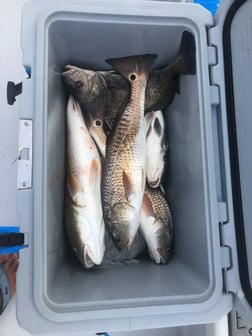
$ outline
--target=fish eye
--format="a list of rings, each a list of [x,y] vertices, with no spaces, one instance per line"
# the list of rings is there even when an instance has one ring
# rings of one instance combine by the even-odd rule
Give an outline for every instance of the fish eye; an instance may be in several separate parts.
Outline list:
[[[136,75],[135,74],[131,74],[130,77],[130,78],[133,82],[136,78]]]
[[[95,121],[95,125],[98,126],[102,126],[102,124],[101,119],[100,121],[99,119]]]
[[[83,84],[82,82],[78,80],[79,81],[75,81],[74,84],[76,88],[80,88],[84,85]]]

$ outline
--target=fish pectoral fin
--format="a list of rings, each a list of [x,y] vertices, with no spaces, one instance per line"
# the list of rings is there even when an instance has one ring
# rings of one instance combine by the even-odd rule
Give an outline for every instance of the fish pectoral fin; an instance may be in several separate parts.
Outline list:
[[[73,202],[77,205],[82,205],[81,199],[82,201],[82,196],[83,190],[77,178],[72,174],[69,175],[67,175],[67,188],[69,193],[71,197]]]
[[[92,186],[94,190],[96,190],[97,184],[97,183],[99,180],[99,174],[100,174],[99,170],[99,166],[97,160],[93,159],[90,166],[89,173],[89,182],[90,186]]]
[[[133,182],[130,176],[124,171],[123,172],[123,183],[126,197],[129,202],[133,198],[131,197],[135,197],[136,193],[135,187]]]
[[[146,193],[144,193],[143,201],[142,205],[142,209],[144,212],[147,218],[148,217],[155,217],[154,210],[150,199]]]

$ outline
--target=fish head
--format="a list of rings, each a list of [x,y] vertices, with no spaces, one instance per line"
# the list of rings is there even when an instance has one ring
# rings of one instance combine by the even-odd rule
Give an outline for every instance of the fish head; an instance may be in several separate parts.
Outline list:
[[[73,251],[79,259],[81,263],[82,263],[84,267],[88,269],[89,268],[93,267],[95,264],[90,258],[88,254],[88,251],[85,245],[82,245],[80,249],[79,249],[75,247],[74,246]]]
[[[100,220],[95,216],[91,216],[90,214],[86,214],[80,211],[75,208],[70,222],[68,222],[67,228],[70,241],[73,250],[85,268],[90,268],[95,265],[100,265],[102,262],[105,249],[105,244],[104,240],[105,232],[105,227],[103,217],[100,221],[100,225],[98,227],[97,222]]]
[[[135,213],[135,209],[129,204],[125,202],[121,202],[114,205],[113,209],[109,213],[108,218],[109,216],[109,229],[114,243],[119,251],[125,250],[130,248],[133,242],[138,227]]]
[[[168,228],[166,219],[161,218],[157,218],[154,222],[153,226],[155,231],[155,235],[152,235],[153,239],[153,240],[148,246],[149,253],[152,259],[158,264],[162,263],[165,264],[167,263],[171,253],[172,247],[172,236],[171,232]]]
[[[62,72],[62,79],[65,87],[67,91],[75,97],[81,104],[85,104],[87,102],[91,102],[95,100],[99,97],[105,94],[107,90],[107,86],[105,80],[101,74],[99,74],[95,71],[84,69],[75,66],[69,65],[64,66],[64,72]]]
[[[163,116],[161,111],[157,111],[153,113],[147,113],[145,118],[146,122],[146,131],[147,129],[146,138],[146,146],[147,156],[146,165],[146,169],[147,183],[153,188],[157,188],[160,184],[161,180],[165,166],[165,157],[167,152],[168,144],[165,135],[165,125]]]

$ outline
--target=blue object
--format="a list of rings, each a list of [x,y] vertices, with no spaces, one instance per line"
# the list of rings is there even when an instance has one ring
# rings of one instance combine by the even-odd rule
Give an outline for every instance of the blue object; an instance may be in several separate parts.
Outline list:
[[[205,0],[207,1],[201,0],[195,0],[194,3],[196,3],[200,4],[210,11],[213,14],[211,15],[215,15],[216,12],[219,5],[219,1],[217,0]]]
[[[20,251],[18,250],[25,248],[29,246],[27,245],[17,245],[13,246],[6,246],[1,247],[0,245],[0,254],[5,254],[16,253]],[[19,227],[17,226],[0,226],[0,236],[1,234],[12,233],[19,233]]]
[[[31,76],[31,68],[27,66],[25,66],[25,70],[28,76],[29,79]]]

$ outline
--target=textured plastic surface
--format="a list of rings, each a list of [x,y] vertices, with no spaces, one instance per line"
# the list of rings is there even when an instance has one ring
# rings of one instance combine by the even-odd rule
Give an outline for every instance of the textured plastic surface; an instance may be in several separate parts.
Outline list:
[[[229,216],[226,226],[226,232],[223,243],[232,247],[232,266],[226,275],[228,289],[234,293],[234,304],[240,315],[250,323],[252,323],[252,308],[248,301],[251,297],[251,266],[252,250],[249,238],[251,234],[250,215],[250,194],[252,178],[251,173],[251,161],[248,155],[251,147],[251,133],[249,129],[251,118],[250,108],[251,104],[251,97],[250,93],[251,85],[251,51],[251,1],[222,1],[216,15],[216,26],[210,34],[210,43],[218,47],[218,64],[211,69],[212,84],[216,84],[220,90],[220,96],[219,131],[223,143],[224,153],[224,160],[222,166],[225,172],[223,176],[223,192],[229,208]],[[228,233],[228,227],[232,226],[235,221],[236,232]],[[244,240],[236,234],[240,230],[244,230]],[[233,154],[238,149],[238,159],[236,168],[235,158]],[[241,257],[241,247],[245,253],[247,260]],[[235,186],[240,183],[240,190]],[[235,121],[231,127],[230,120]],[[232,147],[236,144],[238,148]]]
[[[223,294],[221,254],[218,219],[218,204],[215,168],[213,131],[213,104],[209,81],[209,53],[206,36],[206,28],[214,24],[211,14],[200,5],[145,1],[107,1],[105,6],[100,1],[86,1],[84,6],[79,3],[71,4],[58,1],[31,1],[25,6],[23,18],[23,40],[24,64],[31,68],[31,78],[24,83],[20,117],[34,120],[33,189],[19,191],[19,208],[22,231],[29,232],[30,240],[29,248],[22,252],[18,277],[17,315],[21,325],[33,333],[51,334],[78,333],[87,331],[144,329],[215,321],[231,309],[231,295]],[[166,189],[173,214],[175,227],[175,249],[173,257],[167,265],[157,266],[148,259],[140,259],[138,263],[114,267],[104,267],[86,271],[72,258],[65,234],[64,223],[65,111],[66,96],[62,84],[60,74],[64,65],[70,63],[93,69],[108,69],[105,59],[113,57],[156,52],[159,56],[155,67],[165,65],[176,54],[183,30],[190,30],[195,37],[197,69],[195,76],[181,76],[180,93],[166,112],[166,117],[169,151]],[[26,310],[22,303],[26,301]]]
[[[243,221],[245,234],[245,243],[249,274],[250,288],[252,288],[252,246],[250,237],[252,237],[251,212],[252,169],[252,161],[248,153],[252,152],[252,135],[250,125],[252,125],[252,115],[251,111],[252,101],[251,91],[252,85],[252,38],[251,34],[252,26],[252,1],[248,1],[240,7],[233,19],[231,27],[231,41],[232,63],[234,87],[234,99],[235,111],[236,129],[239,161],[239,165],[241,189],[243,214]],[[241,81],[242,83],[243,90],[241,90],[239,85],[235,85]]]

